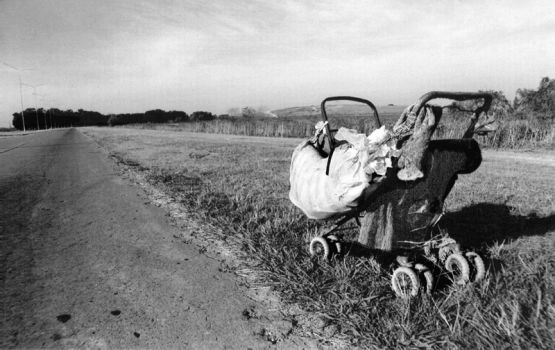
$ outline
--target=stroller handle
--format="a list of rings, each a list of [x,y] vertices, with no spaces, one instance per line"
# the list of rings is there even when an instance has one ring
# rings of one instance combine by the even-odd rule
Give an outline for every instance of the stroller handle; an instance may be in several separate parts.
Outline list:
[[[322,117],[324,121],[328,121],[328,118],[325,106],[327,102],[333,101],[344,100],[352,101],[361,103],[365,104],[369,106],[373,112],[375,122],[377,123],[378,127],[381,127],[381,124],[377,110],[373,103],[368,100],[356,97],[350,96],[333,96],[324,99],[321,103],[321,111]],[[328,126],[328,128],[328,134],[330,131]]]
[[[373,112],[374,119],[378,127],[381,127],[381,124],[377,110],[373,103],[368,100],[356,97],[350,96],[333,96],[324,99],[321,103],[321,113],[323,121],[327,122],[328,118],[326,110],[326,103],[332,101],[345,100],[357,102],[362,103],[368,105]],[[329,170],[332,156],[336,146],[334,138],[332,136],[332,131],[335,131],[330,128],[329,123],[325,124],[326,131],[329,136],[329,140],[330,152],[328,156],[328,160],[326,168],[326,175],[329,175]]]
[[[455,92],[435,91],[431,91],[421,96],[416,103],[413,108],[413,110],[417,116],[421,108],[428,102],[434,99],[442,98],[454,100],[458,101],[462,101],[483,98],[485,103],[473,112],[477,115],[488,111],[491,105],[494,96],[490,93],[484,92]]]

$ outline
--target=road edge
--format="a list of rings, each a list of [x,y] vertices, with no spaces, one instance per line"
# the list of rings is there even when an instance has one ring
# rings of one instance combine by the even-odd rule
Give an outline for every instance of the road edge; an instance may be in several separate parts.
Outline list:
[[[278,292],[272,290],[270,286],[260,283],[259,272],[249,266],[249,259],[240,249],[240,240],[224,234],[221,229],[211,224],[198,222],[192,213],[170,195],[167,188],[150,183],[146,177],[148,170],[135,162],[130,162],[116,153],[112,152],[83,130],[78,130],[86,137],[96,144],[105,156],[111,159],[115,167],[122,177],[140,188],[148,201],[166,211],[171,223],[181,231],[181,237],[175,237],[198,246],[207,257],[217,260],[226,266],[226,270],[234,274],[239,285],[245,286],[246,296],[261,306],[264,310],[245,310],[245,317],[259,317],[267,319],[269,326],[264,336],[271,342],[281,347],[281,342],[297,344],[302,343],[301,348],[334,349],[353,348],[346,339],[323,335],[322,329],[325,321],[318,316],[305,311],[297,305],[282,302]],[[289,320],[293,326],[290,330],[284,330],[282,320]],[[292,344],[283,344],[283,348],[290,349]],[[180,230],[186,226],[188,230]]]

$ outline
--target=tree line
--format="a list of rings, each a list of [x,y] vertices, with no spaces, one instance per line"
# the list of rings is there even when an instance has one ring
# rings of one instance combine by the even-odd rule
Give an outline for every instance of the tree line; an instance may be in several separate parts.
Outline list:
[[[25,124],[25,129],[39,129],[76,126],[110,126],[140,123],[155,123],[207,121],[213,120],[218,117],[210,112],[202,111],[197,111],[189,115],[182,111],[166,111],[158,109],[140,113],[112,114],[105,115],[98,112],[79,109],[78,111],[68,110],[64,111],[56,108],[44,109],[29,108],[21,112],[14,113],[12,123],[14,128],[23,130],[23,120]],[[491,91],[495,96],[490,110],[501,120],[523,120],[551,128],[555,120],[555,80],[544,76],[541,80],[537,90],[529,89],[517,89],[513,103],[509,102],[501,91]],[[243,109],[239,116],[229,115],[222,115],[217,119],[234,121],[254,118],[256,116],[248,109]],[[268,120],[267,115],[262,119]],[[472,104],[477,102],[466,102]]]
[[[147,111],[143,113],[104,114],[94,111],[87,111],[79,108],[77,111],[69,110],[61,110],[57,108],[43,109],[45,108],[28,108],[23,111],[14,113],[12,123],[15,129],[23,130],[25,125],[25,129],[30,130],[77,126],[111,126],[138,123],[160,123],[177,122],[202,121],[213,120],[217,116],[207,111],[198,111],[194,112],[190,115],[182,111],[166,111],[159,109]]]
[[[505,96],[502,91],[486,91],[493,95],[493,100],[488,114],[494,115],[496,121],[503,123],[514,121],[524,121],[535,128],[552,129],[555,122],[555,79],[551,79],[545,77],[541,79],[538,90],[526,89],[517,89],[514,100],[511,103]],[[474,110],[483,102],[474,100],[472,101],[454,102],[448,112],[456,116],[464,113],[459,110]]]
[[[549,77],[545,77],[541,79],[538,90],[524,89],[517,89],[513,105],[515,116],[521,119],[537,119],[551,122],[555,122],[555,79],[549,79]]]

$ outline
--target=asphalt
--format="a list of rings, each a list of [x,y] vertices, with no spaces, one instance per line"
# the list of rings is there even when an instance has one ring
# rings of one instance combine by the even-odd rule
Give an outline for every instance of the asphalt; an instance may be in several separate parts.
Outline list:
[[[179,240],[180,233],[169,221],[165,212],[146,201],[140,189],[120,177],[114,163],[89,139],[76,129],[61,129],[32,134],[0,138],[0,263],[1,303],[0,348],[111,348],[260,349],[274,346],[261,335],[261,325],[251,318],[245,317],[245,311],[256,306],[244,293],[233,274],[223,271],[219,262],[202,254],[197,247]]]

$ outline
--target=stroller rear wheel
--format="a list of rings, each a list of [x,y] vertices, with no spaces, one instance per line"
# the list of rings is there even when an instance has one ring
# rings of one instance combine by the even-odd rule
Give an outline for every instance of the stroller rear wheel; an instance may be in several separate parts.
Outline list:
[[[470,268],[468,262],[462,254],[458,253],[455,253],[448,256],[445,261],[445,269],[453,275],[454,283],[461,285],[466,284],[469,280],[470,272]]]
[[[422,286],[426,294],[431,295],[434,287],[434,278],[432,272],[424,265],[419,263],[415,265],[415,268],[419,273],[421,277],[421,281],[424,283]]]
[[[472,268],[473,272],[472,277],[472,282],[477,282],[481,280],[485,277],[485,265],[483,260],[480,256],[480,255],[474,252],[467,252],[465,255]]]

